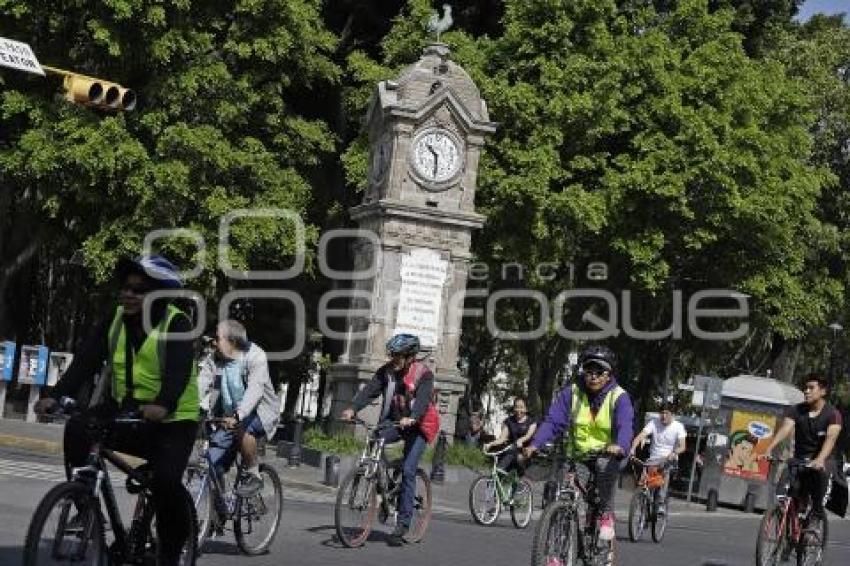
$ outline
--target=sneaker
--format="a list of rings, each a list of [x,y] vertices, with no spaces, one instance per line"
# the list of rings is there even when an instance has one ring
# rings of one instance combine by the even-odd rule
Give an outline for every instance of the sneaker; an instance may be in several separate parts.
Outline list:
[[[254,496],[262,490],[264,484],[262,478],[252,474],[248,474],[238,487],[236,490],[238,496],[245,498]]]
[[[394,530],[389,537],[388,542],[390,546],[401,546],[404,542],[404,538],[410,528],[400,523],[396,525]]]
[[[612,513],[604,513],[599,520],[599,539],[603,541],[609,541],[615,539],[614,518]]]
[[[564,566],[563,562],[560,558],[556,557],[551,557],[547,559],[545,566]]]

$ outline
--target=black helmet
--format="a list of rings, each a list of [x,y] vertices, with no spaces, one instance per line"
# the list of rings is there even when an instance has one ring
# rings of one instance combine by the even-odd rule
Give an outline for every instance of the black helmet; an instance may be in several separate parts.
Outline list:
[[[400,355],[409,356],[417,354],[420,350],[420,341],[417,336],[409,334],[397,334],[390,339],[386,344],[386,348],[389,355]]]
[[[613,371],[616,365],[616,357],[612,350],[606,346],[602,345],[592,345],[585,348],[579,355],[579,366],[583,367],[591,362],[601,366],[610,372]]]

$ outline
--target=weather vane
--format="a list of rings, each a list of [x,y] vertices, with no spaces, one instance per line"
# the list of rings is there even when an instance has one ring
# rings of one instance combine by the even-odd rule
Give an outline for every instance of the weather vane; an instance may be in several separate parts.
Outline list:
[[[440,39],[440,35],[451,27],[453,23],[452,14],[452,7],[448,4],[443,4],[442,7],[444,12],[442,17],[439,16],[439,12],[435,10],[430,17],[428,24],[428,30],[432,33],[436,33],[436,38],[439,43]]]

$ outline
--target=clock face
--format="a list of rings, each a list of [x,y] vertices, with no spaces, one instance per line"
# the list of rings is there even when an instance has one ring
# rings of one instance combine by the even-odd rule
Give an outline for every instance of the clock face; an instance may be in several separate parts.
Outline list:
[[[460,143],[456,137],[448,131],[440,129],[432,129],[419,134],[414,140],[412,148],[411,159],[415,173],[427,183],[434,184],[444,183],[453,179],[460,170],[462,158]]]

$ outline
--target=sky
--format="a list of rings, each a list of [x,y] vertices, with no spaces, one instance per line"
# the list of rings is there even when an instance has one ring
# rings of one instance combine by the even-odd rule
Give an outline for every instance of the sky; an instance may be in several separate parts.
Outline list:
[[[850,15],[850,0],[806,0],[797,16],[797,20],[806,21],[815,13],[820,13],[833,14],[843,12]]]

